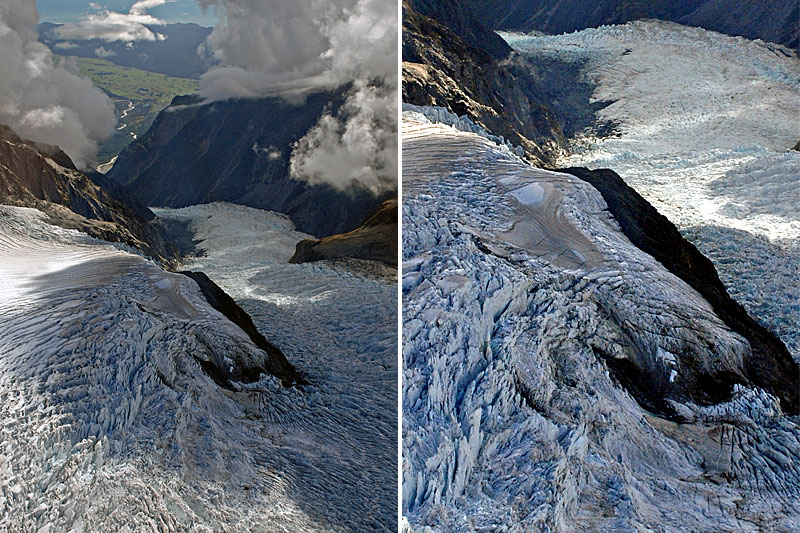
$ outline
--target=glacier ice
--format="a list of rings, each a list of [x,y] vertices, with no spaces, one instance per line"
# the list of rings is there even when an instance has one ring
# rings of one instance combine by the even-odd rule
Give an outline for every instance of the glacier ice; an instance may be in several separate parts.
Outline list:
[[[262,356],[245,333],[208,305],[192,279],[168,272],[119,245],[98,241],[78,232],[49,225],[37,210],[0,206],[0,460],[0,529],[10,531],[316,531],[393,530],[396,515],[395,480],[396,390],[395,285],[388,279],[362,274],[344,264],[282,265],[291,255],[298,236],[288,220],[279,215],[232,206],[209,205],[197,208],[194,214],[204,220],[205,271],[227,289],[253,317],[260,331],[281,348],[311,383],[303,389],[285,388],[272,376],[228,389],[218,387],[195,359],[234,361]],[[221,246],[251,251],[223,265],[212,262]],[[273,302],[291,302],[286,308]]]
[[[613,169],[673,223],[714,262],[729,291],[747,308],[748,312],[777,333],[796,359],[800,360],[800,233],[800,152],[789,150],[800,138],[800,64],[796,52],[771,44],[655,20],[601,27],[557,36],[505,33],[501,35],[516,49],[535,58],[553,57],[579,65],[583,74],[595,87],[592,101],[606,104],[597,114],[598,123],[615,123],[616,134],[599,138],[590,131],[574,141],[573,154],[561,160],[561,165]]]
[[[700,365],[735,368],[750,351],[747,342],[722,324],[699,294],[627,241],[596,190],[572,176],[531,168],[477,135],[405,116],[403,127],[404,172],[403,225],[403,512],[413,531],[794,531],[800,527],[800,432],[797,419],[783,415],[776,398],[758,389],[737,385],[724,402],[694,402],[682,396]],[[630,361],[654,375],[665,405],[644,409],[609,369],[611,359]],[[542,201],[532,205],[517,201],[512,191],[532,182],[542,188]],[[657,410],[671,411],[674,416],[655,416]]]

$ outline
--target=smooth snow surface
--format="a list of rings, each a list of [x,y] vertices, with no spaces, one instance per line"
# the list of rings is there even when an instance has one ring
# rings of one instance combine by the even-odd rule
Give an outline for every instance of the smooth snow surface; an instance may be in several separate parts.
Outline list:
[[[202,217],[198,234],[208,254],[202,267],[252,313],[257,326],[312,383],[302,390],[286,389],[271,377],[230,390],[219,387],[203,371],[195,358],[225,362],[262,356],[244,333],[207,304],[191,278],[166,272],[137,255],[78,233],[50,226],[39,211],[0,206],[0,420],[0,530],[28,532],[159,531],[392,531],[395,520],[395,284],[351,273],[345,266],[283,265],[300,237],[286,220],[273,214],[216,204],[175,213],[182,218]],[[258,299],[261,294],[290,301],[284,308]]]
[[[614,122],[618,135],[602,138],[588,136],[577,140],[574,155],[562,161],[561,165],[613,169],[678,227],[699,249],[713,260],[731,294],[781,337],[797,361],[800,356],[800,152],[788,150],[800,140],[800,63],[795,52],[779,46],[660,21],[641,21],[619,26],[610,26],[557,36],[501,34],[513,48],[536,57],[553,57],[579,65],[588,79],[596,86],[592,101],[608,104],[598,112],[598,123]]]
[[[511,192],[512,195],[521,203],[527,205],[535,205],[543,201],[544,195],[544,189],[537,183],[531,183]]]
[[[699,531],[798,531],[800,524],[800,432],[796,421],[782,415],[776,399],[761,391],[737,386],[731,401],[711,407],[669,401],[688,422],[680,424],[647,413],[610,375],[602,358],[625,358],[638,366],[660,371],[662,387],[679,389],[691,376],[690,359],[718,368],[737,363],[750,350],[746,342],[723,325],[700,295],[626,240],[596,189],[572,176],[532,168],[481,137],[443,125],[418,122],[405,113],[403,125],[403,512],[413,531],[581,531],[670,532]],[[536,183],[535,203],[520,201],[515,192]]]

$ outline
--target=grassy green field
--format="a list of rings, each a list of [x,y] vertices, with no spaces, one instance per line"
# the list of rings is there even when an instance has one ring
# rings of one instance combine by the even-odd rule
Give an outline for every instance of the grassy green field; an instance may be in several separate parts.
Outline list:
[[[128,67],[119,66],[107,60],[94,58],[75,58],[81,72],[92,80],[94,84],[102,89],[114,98],[125,99],[133,101],[150,101],[161,109],[167,106],[174,96],[182,94],[190,94],[197,91],[197,79],[178,78]]]
[[[96,58],[71,57],[76,61],[80,72],[91,79],[94,84],[108,94],[115,102],[118,118],[128,106],[128,100],[134,107],[120,123],[127,125],[101,144],[97,159],[101,164],[115,157],[135,136],[140,136],[148,129],[159,112],[167,106],[175,96],[196,93],[199,82],[195,79],[179,78],[129,67],[119,66],[107,60]],[[63,56],[56,56],[58,62],[63,60]]]

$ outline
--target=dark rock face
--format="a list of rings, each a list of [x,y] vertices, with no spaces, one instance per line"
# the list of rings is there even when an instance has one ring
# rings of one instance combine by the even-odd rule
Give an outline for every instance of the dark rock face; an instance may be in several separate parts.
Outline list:
[[[527,59],[513,53],[505,43],[471,14],[463,1],[449,2],[442,0],[412,0],[403,3],[403,102],[422,106],[441,106],[458,115],[465,115],[492,133],[507,138],[513,145],[522,147],[530,161],[537,165],[553,162],[554,156],[567,146],[557,117],[540,97],[542,91]]]
[[[800,30],[800,4],[794,1],[776,0],[740,0],[733,2],[726,0],[657,0],[646,2],[634,0],[517,0],[510,2],[496,2],[492,0],[467,0],[473,13],[493,29],[525,31],[540,31],[553,34],[567,33],[603,25],[620,24],[635,20],[653,18],[699,27],[731,35],[764,40],[797,49]]]
[[[329,186],[310,186],[289,176],[289,160],[293,144],[314,126],[323,112],[336,110],[343,103],[343,91],[310,95],[304,104],[292,105],[279,98],[232,100],[201,105],[196,97],[178,97],[160,114],[146,134],[129,145],[120,155],[108,176],[129,187],[144,205],[176,208],[217,201],[225,201],[280,212],[289,216],[299,230],[321,237],[354,229],[384,200],[362,190],[339,191]]]
[[[404,7],[404,11],[413,12],[436,21],[450,30],[469,46],[489,53],[493,58],[501,60],[508,56],[512,51],[511,47],[498,35],[477,18],[467,2],[460,0],[447,1],[437,0],[411,0]]]
[[[698,393],[698,397],[706,397],[712,404],[728,398],[734,384],[740,383],[761,387],[780,399],[782,408],[789,414],[800,413],[800,369],[783,343],[773,334],[747,314],[746,310],[730,297],[720,279],[713,264],[682,236],[673,224],[611,170],[589,170],[585,168],[559,169],[593,185],[602,195],[613,215],[630,241],[644,252],[650,255],[703,296],[717,315],[728,327],[748,340],[753,354],[745,361],[740,375],[725,371],[707,376]],[[622,372],[623,377],[620,381],[638,381],[629,373]]]
[[[398,204],[396,198],[383,202],[375,214],[368,219],[362,226],[348,233],[330,236],[319,240],[305,239],[297,243],[295,252],[289,263],[299,263],[317,261],[326,259],[351,258],[372,260],[382,262],[390,266],[397,267]]]
[[[205,274],[201,272],[182,271],[178,272],[191,278],[197,283],[209,304],[232,322],[240,327],[249,337],[266,355],[261,365],[251,366],[241,365],[232,369],[218,367],[207,361],[199,361],[205,372],[211,376],[216,382],[222,386],[230,387],[230,381],[236,381],[247,383],[257,381],[262,373],[272,375],[280,379],[284,386],[300,385],[306,383],[280,350],[264,338],[255,326],[250,316],[227,294]]]
[[[77,229],[104,240],[128,244],[167,264],[177,259],[178,253],[170,241],[162,224],[151,211],[139,203],[127,189],[97,173],[80,173],[65,153],[56,147],[21,139],[7,126],[0,125],[0,202],[10,205],[36,208],[49,215],[51,222],[66,228]]]

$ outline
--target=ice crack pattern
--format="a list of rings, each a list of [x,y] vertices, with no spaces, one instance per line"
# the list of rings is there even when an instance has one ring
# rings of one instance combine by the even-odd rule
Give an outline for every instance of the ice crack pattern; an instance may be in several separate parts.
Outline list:
[[[595,189],[571,176],[530,168],[482,138],[444,126],[404,120],[403,433],[403,510],[414,531],[625,531],[792,530],[800,526],[799,489],[800,430],[793,419],[783,416],[775,398],[759,390],[736,386],[729,401],[706,408],[690,401],[666,400],[684,422],[678,423],[644,410],[609,372],[603,361],[618,357],[657,371],[665,391],[691,381],[690,353],[712,365],[733,365],[749,351],[745,341],[724,326],[697,293],[627,242]],[[535,182],[545,194],[523,195],[523,203],[514,192]],[[524,220],[526,231],[513,232]]]
[[[392,530],[396,514],[394,491],[395,467],[395,290],[393,282],[350,272],[346,266],[300,266],[309,277],[260,275],[245,287],[229,283],[225,289],[238,298],[247,291],[261,294],[266,302],[241,301],[264,335],[274,341],[312,382],[306,389],[284,388],[271,376],[227,390],[216,385],[197,363],[195,357],[221,361],[261,357],[247,335],[207,304],[194,282],[185,276],[168,273],[128,250],[46,224],[43,214],[31,209],[1,207],[0,212],[0,414],[4,422],[0,439],[0,529],[40,532],[123,531],[323,531]],[[246,215],[250,230],[263,236],[274,230],[271,256],[262,249],[237,271],[256,272],[255,262],[281,270],[285,255],[292,256],[295,235],[290,223],[282,216],[251,210]],[[225,206],[203,206],[203,220],[223,231],[228,244],[244,247],[242,225],[229,225]],[[297,304],[292,313],[268,301],[275,292]],[[202,266],[209,275],[230,283],[207,262]],[[345,292],[364,294],[363,298],[334,298]],[[362,338],[343,338],[359,327]],[[353,326],[366,315],[372,322]],[[207,258],[215,251],[207,244]]]

